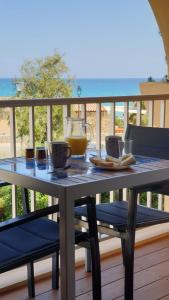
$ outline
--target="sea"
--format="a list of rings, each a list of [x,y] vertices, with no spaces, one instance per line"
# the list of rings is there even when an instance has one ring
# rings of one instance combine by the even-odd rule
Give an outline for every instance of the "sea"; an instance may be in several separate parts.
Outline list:
[[[84,78],[82,79],[78,79],[74,80],[73,89],[73,96],[76,97],[93,97],[116,96],[120,96],[139,95],[140,93],[139,87],[139,83],[148,80],[145,78],[117,78],[100,79],[102,78],[96,79]],[[0,97],[5,96],[15,96],[17,91],[16,86],[13,79],[9,78],[0,78]]]
[[[97,97],[116,96],[121,96],[138,95],[140,94],[139,85],[140,82],[146,81],[146,79],[144,78],[114,78],[102,79],[98,78],[100,79],[79,79],[75,80],[73,92],[74,96],[79,96],[78,93],[80,88],[80,96],[83,97],[92,97],[99,96]]]
[[[73,97],[91,97],[118,96],[123,96],[138,95],[140,94],[139,87],[139,82],[147,81],[143,78],[123,78],[117,79],[119,78],[105,79],[94,79],[85,78],[79,79],[74,80],[73,91]],[[14,79],[8,78],[0,78],[0,98],[6,96],[8,97],[15,96],[17,91]],[[10,147],[7,147],[5,143],[1,143],[0,152],[0,157],[6,157],[10,156]],[[118,108],[116,116],[123,119],[123,107],[124,103],[118,103]],[[108,110],[110,109],[110,104],[104,103],[105,108]]]

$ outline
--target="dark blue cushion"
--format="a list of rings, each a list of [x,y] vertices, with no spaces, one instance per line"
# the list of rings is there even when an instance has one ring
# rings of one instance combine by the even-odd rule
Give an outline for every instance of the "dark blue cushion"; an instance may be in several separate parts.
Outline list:
[[[24,224],[4,231],[0,232],[0,272],[4,270],[2,268],[13,263],[18,263],[24,259],[30,258],[33,260],[38,254],[42,257],[45,256],[44,252],[41,256],[42,251],[49,251],[50,248],[53,251],[59,251],[59,224],[51,220],[46,219],[42,218],[43,219],[38,219]],[[86,240],[88,236],[87,233],[76,231],[75,234],[75,239],[76,243]]]
[[[29,233],[31,232],[26,231],[18,226],[18,227],[13,228],[2,232],[1,234],[0,232],[0,242],[5,244],[5,245],[9,246],[23,254],[27,252],[29,253],[37,249],[40,249],[48,244],[52,243],[51,242],[51,241],[45,238],[40,237],[35,234]]]
[[[117,202],[96,205],[96,218],[99,222],[100,221],[109,225],[112,225],[116,227],[126,227],[127,225],[128,207],[128,203],[125,201],[115,201]],[[169,222],[169,213],[165,212],[138,205],[137,210],[136,227],[144,227],[152,224],[156,224],[164,222]],[[81,217],[83,216],[87,217],[87,213],[86,206],[81,207],[75,208],[75,213],[77,217]]]
[[[47,239],[50,241],[55,241],[57,236],[57,239],[59,239],[59,228],[58,223],[48,219],[43,219],[45,218],[41,219],[40,219],[32,221],[28,223],[26,223],[20,226],[20,228],[24,229],[27,232],[34,234],[39,237]]]
[[[0,242],[0,266],[6,264],[6,261],[13,260],[17,258],[20,253],[17,251]]]
[[[24,229],[26,231],[30,233],[34,234],[39,237],[47,239],[51,241],[55,242],[57,237],[57,241],[59,241],[59,224],[54,221],[47,219],[42,218],[42,219],[35,220],[30,223],[32,224],[26,223],[21,226],[20,227]],[[79,231],[75,231],[75,241],[77,244],[83,240],[85,240],[86,239],[88,235],[86,233]]]

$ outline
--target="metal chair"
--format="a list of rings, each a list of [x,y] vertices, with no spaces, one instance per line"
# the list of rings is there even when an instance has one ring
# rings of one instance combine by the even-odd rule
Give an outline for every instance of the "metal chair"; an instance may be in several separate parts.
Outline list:
[[[34,269],[33,264],[36,260],[46,256],[52,253],[52,287],[58,289],[58,267],[59,245],[59,223],[42,217],[44,217],[53,213],[58,212],[58,205],[56,205],[32,212],[29,211],[28,198],[28,191],[24,189],[23,198],[24,210],[28,212],[22,216],[20,216],[0,223],[0,273],[2,273],[21,266],[27,264],[28,286],[28,293],[29,297],[35,297],[34,274]],[[76,204],[77,205],[86,204],[89,228],[89,232],[75,231],[75,244],[81,245],[90,248],[92,260],[92,273],[93,295],[93,299],[101,299],[100,259],[99,254],[99,246],[98,242],[95,205],[94,199],[90,197],[87,197]]]
[[[120,200],[112,203],[100,204],[96,205],[96,219],[101,222],[98,227],[98,231],[105,234],[118,237],[121,239],[122,251],[125,276],[125,290],[124,292],[126,300],[133,300],[133,288],[134,266],[134,255],[135,233],[135,228],[141,228],[167,222],[169,222],[169,213],[146,207],[137,204],[137,194],[144,191],[153,191],[163,193],[169,192],[169,181],[160,183],[151,185],[142,185],[140,181],[140,186],[134,188],[130,190],[130,196],[128,202]],[[125,137],[127,139],[133,139],[133,154],[169,159],[169,129],[153,128],[128,125]],[[75,208],[75,213],[78,218],[87,217],[86,206],[82,207]],[[132,210],[133,214],[129,215]],[[85,222],[81,220],[80,223]],[[109,226],[113,226],[113,229]]]
[[[146,127],[145,127],[128,124],[125,135],[125,139],[132,139],[133,141],[133,147],[132,151],[134,155],[140,155],[159,158],[162,159],[169,159],[169,128]],[[169,181],[165,181],[158,184],[152,184],[147,187],[147,191],[150,191],[165,195],[169,195]]]

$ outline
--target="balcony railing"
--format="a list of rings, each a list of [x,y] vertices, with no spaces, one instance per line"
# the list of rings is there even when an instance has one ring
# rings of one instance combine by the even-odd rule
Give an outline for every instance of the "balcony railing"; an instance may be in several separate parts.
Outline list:
[[[10,129],[9,139],[5,140],[10,150],[10,156],[17,156],[18,154],[17,144],[16,111],[19,107],[22,115],[22,107],[27,107],[28,111],[29,111],[27,120],[29,128],[29,147],[35,147],[35,124],[36,120],[35,115],[35,108],[42,106],[46,108],[46,137],[48,141],[52,141],[54,134],[53,126],[55,121],[53,118],[53,108],[58,105],[63,107],[63,124],[57,124],[63,126],[63,138],[66,128],[66,117],[77,114],[84,118],[87,122],[92,123],[94,130],[94,140],[96,147],[98,150],[104,147],[104,137],[111,134],[114,135],[123,133],[128,123],[132,123],[133,122],[138,125],[150,126],[154,126],[155,122],[154,110],[154,106],[156,102],[160,103],[160,108],[158,112],[159,116],[158,117],[160,127],[165,127],[166,107],[169,98],[168,94],[163,95],[150,95],[106,97],[77,98],[39,99],[19,100],[21,99],[4,100],[0,101],[0,107],[2,111],[4,110],[7,112],[4,114],[8,120]],[[17,214],[17,209],[16,186],[12,186],[12,215],[14,218]],[[33,211],[36,206],[36,195],[34,191],[31,191],[31,210]],[[146,205],[150,207],[152,206],[152,194],[147,192]],[[158,195],[158,208],[163,209],[164,198],[160,195]],[[113,190],[109,195],[109,201],[114,201],[116,193]],[[48,199],[49,206],[57,200],[50,197]],[[128,194],[126,189],[124,189],[123,194],[124,199],[127,199]],[[121,123],[120,127],[118,126],[119,112],[121,115]],[[101,195],[96,195],[98,204],[101,200]],[[4,135],[0,143],[4,143]]]

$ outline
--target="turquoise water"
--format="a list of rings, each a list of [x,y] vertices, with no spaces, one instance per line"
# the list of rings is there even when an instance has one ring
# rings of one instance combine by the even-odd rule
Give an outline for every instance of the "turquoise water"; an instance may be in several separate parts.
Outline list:
[[[0,81],[0,96],[15,96],[16,92],[16,88],[15,84],[14,84],[12,79],[8,78],[1,78]]]
[[[132,95],[136,95],[140,94],[139,87],[139,83],[146,80],[147,79],[139,78],[125,78],[123,79],[79,79],[75,80],[73,88],[73,96],[77,97],[78,95],[77,90],[78,86],[80,86],[81,92],[80,96],[82,97],[103,96],[117,96]],[[0,79],[0,96],[15,96],[16,92],[16,87],[12,79],[8,78],[3,78],[5,79]]]
[[[140,94],[139,87],[139,83],[147,80],[144,78],[121,78],[119,79],[78,79],[75,81],[74,88],[74,93],[73,91],[74,96],[78,96],[77,89],[79,85],[81,89],[81,97],[104,96],[117,96],[134,95],[138,95]]]

